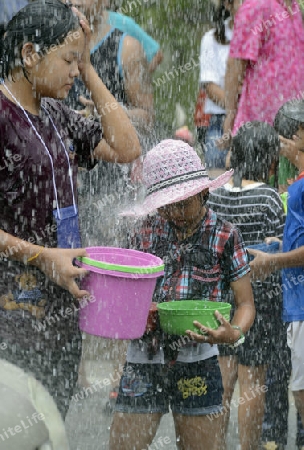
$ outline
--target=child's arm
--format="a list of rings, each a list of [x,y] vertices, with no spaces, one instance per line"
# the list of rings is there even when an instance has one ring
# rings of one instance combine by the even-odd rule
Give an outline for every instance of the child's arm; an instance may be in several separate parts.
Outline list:
[[[294,250],[288,252],[278,253],[265,253],[257,250],[249,249],[248,248],[248,252],[254,256],[253,262],[250,262],[251,276],[253,280],[257,279],[262,281],[266,278],[272,273],[278,270],[285,268],[299,267],[304,266],[304,245]]]
[[[202,334],[196,333],[189,330],[186,331],[190,338],[198,342],[214,344],[224,343],[229,344],[233,344],[238,341],[239,338],[249,330],[255,318],[255,309],[253,296],[249,273],[230,284],[234,294],[236,309],[231,323],[224,318],[217,310],[215,315],[220,324],[219,328],[215,330],[206,327],[194,320],[194,324]]]
[[[280,155],[284,156],[293,164],[298,168],[301,173],[304,169],[304,153],[303,151],[304,149],[300,148],[297,144],[298,140],[298,136],[293,136],[293,138],[291,139],[287,139],[281,136],[280,135],[281,146]]]
[[[274,242],[278,242],[279,244],[279,250],[282,251],[282,247],[283,241],[277,237],[272,236],[274,237],[269,237],[265,238],[265,243],[269,245],[270,244]]]

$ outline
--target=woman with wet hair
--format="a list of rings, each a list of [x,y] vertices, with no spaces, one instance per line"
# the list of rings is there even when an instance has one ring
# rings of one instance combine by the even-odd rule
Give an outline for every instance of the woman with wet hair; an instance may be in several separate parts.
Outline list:
[[[116,100],[122,104],[126,109],[127,114],[135,127],[139,137],[143,153],[147,150],[149,141],[152,135],[154,118],[152,85],[146,55],[139,41],[116,27],[116,25],[109,22],[108,0],[70,0],[70,3],[75,5],[85,14],[93,30],[90,45],[90,52],[91,62],[97,73]],[[90,236],[90,243],[94,245],[97,240],[105,245],[117,246],[118,236],[124,233],[117,229],[117,209],[124,200],[131,202],[138,196],[142,194],[140,187],[141,183],[137,178],[136,167],[140,180],[141,168],[141,158],[128,166],[109,164],[105,161],[101,161],[90,174],[82,171],[80,184],[84,187],[81,192],[82,196],[81,222],[87,236]],[[81,78],[77,79],[66,100],[66,104],[73,109],[80,110],[85,114],[94,114],[89,92]],[[101,198],[105,199],[104,206],[98,208],[99,217],[103,220],[103,226],[99,227],[86,218],[90,215],[90,211],[94,206]],[[110,114],[113,107],[111,103],[106,103],[100,112],[104,117]],[[114,204],[106,199],[116,197],[119,201]]]
[[[230,412],[230,404],[237,380],[239,381],[241,402],[238,407],[239,433],[242,450],[257,450],[261,436],[265,402],[265,390],[257,392],[257,386],[265,388],[267,364],[276,365],[281,374],[276,373],[281,383],[285,383],[285,392],[281,396],[280,415],[285,434],[280,429],[281,445],[287,444],[288,390],[289,356],[282,317],[282,293],[279,288],[281,283],[279,273],[275,273],[263,282],[252,283],[256,310],[256,317],[243,345],[234,350],[221,346],[219,359],[223,379],[224,391],[223,403],[224,407],[223,424],[227,432]],[[279,136],[271,125],[255,121],[242,126],[232,141],[231,156],[231,166],[234,170],[233,180],[211,194],[209,202],[211,207],[221,219],[231,222],[240,230],[246,246],[263,243],[265,239],[273,236],[282,237],[284,225],[284,211],[280,196],[275,189],[267,185],[269,168],[272,162],[277,162],[280,148]],[[281,370],[281,364],[288,364],[287,370]]]
[[[98,159],[114,162],[129,163],[140,155],[140,147],[136,133],[126,114],[99,78],[90,62],[89,45],[91,33],[88,23],[83,15],[58,0],[34,1],[17,13],[7,25],[0,49],[0,78],[4,79],[0,87],[0,330],[0,400],[0,448],[7,450],[35,450],[48,441],[52,450],[66,450],[68,446],[63,423],[76,382],[81,350],[81,337],[78,325],[78,310],[88,301],[94,301],[87,292],[78,288],[77,281],[87,273],[73,264],[74,259],[87,254],[81,246],[78,218],[76,176],[78,165],[93,167]],[[80,73],[99,112],[106,102],[116,106],[110,114],[101,117],[100,121],[89,121],[65,106],[60,100],[65,98]],[[24,432],[8,433],[24,419],[31,421]]]

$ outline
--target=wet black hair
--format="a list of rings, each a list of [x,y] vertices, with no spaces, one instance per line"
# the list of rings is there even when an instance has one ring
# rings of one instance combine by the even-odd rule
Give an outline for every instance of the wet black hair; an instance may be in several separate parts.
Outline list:
[[[268,181],[268,174],[271,164],[279,159],[280,144],[279,135],[271,125],[262,122],[254,121],[245,124],[240,128],[232,140],[231,155],[231,166],[234,170],[234,187],[241,187],[242,178],[257,181]]]
[[[221,44],[225,45],[229,43],[226,39],[225,28],[225,21],[230,15],[229,11],[227,11],[224,5],[224,0],[220,0],[220,5],[218,6],[212,5],[211,10],[211,20],[215,29],[214,37],[219,44]]]
[[[299,114],[294,114],[295,109],[299,110],[303,107],[303,117],[304,115],[304,100],[298,100],[294,99],[287,102],[280,108],[275,117],[274,123],[274,127],[277,132],[284,137],[288,139],[292,139],[292,136],[296,134],[300,127],[304,129],[304,120],[300,121],[293,118],[299,116]]]
[[[37,0],[30,3],[23,8],[10,20],[5,28],[5,32],[0,39],[0,78],[6,79],[14,68],[23,65],[21,57],[21,52],[23,45],[27,42],[33,43],[36,47],[39,54],[43,56],[52,45],[59,45],[63,43],[69,32],[78,30],[80,26],[79,19],[74,14],[71,7],[58,0]]]

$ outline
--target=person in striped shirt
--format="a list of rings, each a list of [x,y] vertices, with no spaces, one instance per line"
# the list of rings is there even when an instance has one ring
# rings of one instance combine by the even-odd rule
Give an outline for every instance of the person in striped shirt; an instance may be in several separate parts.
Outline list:
[[[279,136],[271,125],[255,121],[243,125],[233,139],[231,153],[231,166],[234,170],[234,179],[210,194],[209,203],[210,207],[220,219],[229,221],[239,228],[246,246],[263,243],[266,238],[274,236],[282,237],[285,219],[282,201],[278,192],[267,184],[269,168],[272,162],[278,160],[280,145]],[[265,397],[263,393],[252,398],[251,394],[257,385],[265,386],[267,365],[274,357],[283,376],[287,371],[282,369],[283,361],[289,359],[281,316],[282,310],[282,292],[273,288],[280,285],[280,274],[275,272],[264,281],[252,283],[256,309],[256,317],[253,325],[247,334],[245,343],[236,350],[221,346],[219,359],[223,378],[224,390],[223,404],[226,410],[223,416],[224,426],[228,427],[229,415],[229,407],[237,378],[240,385],[240,395],[245,401],[239,404],[239,430],[242,449],[258,448],[261,433],[264,410]],[[285,417],[285,429],[287,430],[288,401],[282,401],[281,418]],[[282,437],[282,445],[286,444],[287,432]],[[286,384],[286,396],[287,394],[287,381],[286,377],[280,382]],[[230,299],[233,303],[233,294]]]

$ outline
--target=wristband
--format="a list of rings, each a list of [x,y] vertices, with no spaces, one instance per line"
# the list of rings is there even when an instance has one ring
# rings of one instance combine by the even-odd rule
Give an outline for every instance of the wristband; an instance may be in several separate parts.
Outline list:
[[[232,325],[232,328],[237,330],[240,331],[240,336],[239,338],[236,342],[232,344],[232,347],[236,348],[237,347],[245,342],[245,337],[243,332],[241,328],[242,327],[240,327],[236,325]]]
[[[34,255],[27,259],[27,263],[28,263],[34,260],[35,259],[43,252],[44,248],[45,247],[41,247],[41,249]]]

